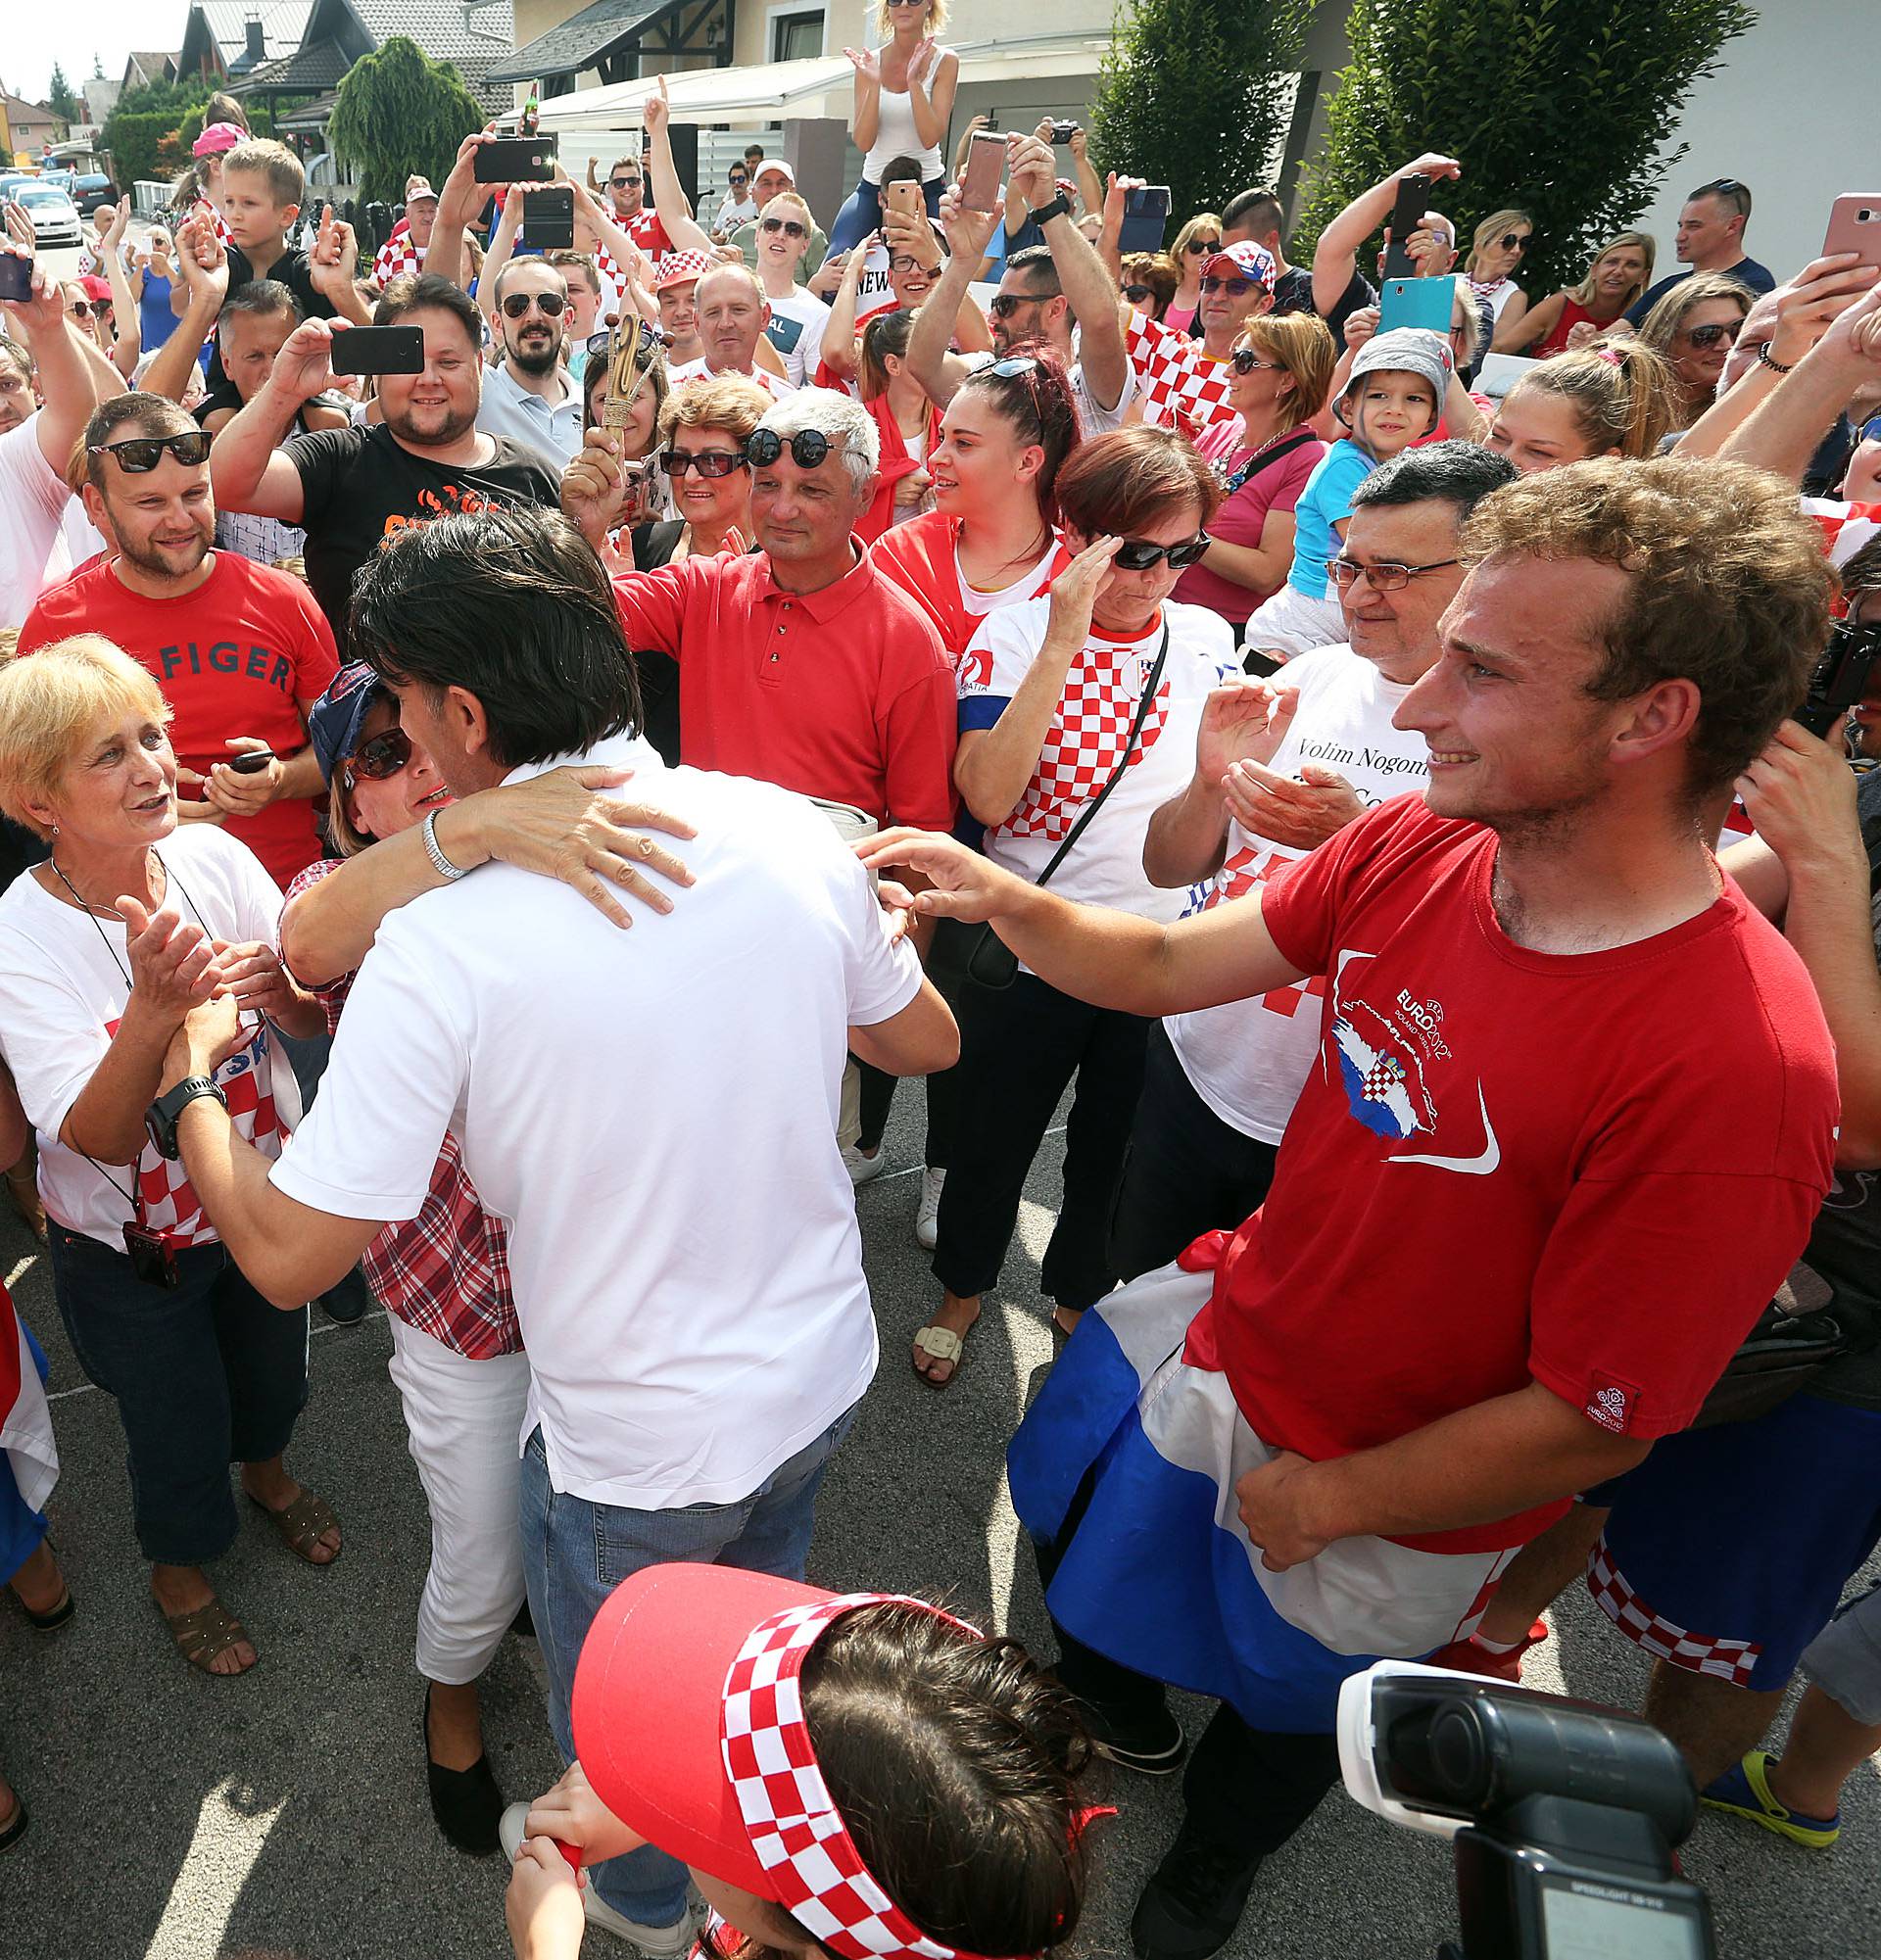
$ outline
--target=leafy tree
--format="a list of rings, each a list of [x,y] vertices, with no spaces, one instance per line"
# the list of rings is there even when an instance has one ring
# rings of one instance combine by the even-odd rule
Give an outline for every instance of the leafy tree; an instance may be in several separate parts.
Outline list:
[[[1637,221],[1687,146],[1660,155],[1660,145],[1695,82],[1714,72],[1721,47],[1756,23],[1756,11],[1739,0],[1354,0],[1346,24],[1353,57],[1329,101],[1327,145],[1314,170],[1294,255],[1307,254],[1322,227],[1350,199],[1426,149],[1446,151],[1463,165],[1462,180],[1438,188],[1439,208],[1455,220],[1465,252],[1475,223],[1500,207],[1519,207],[1533,215],[1536,235],[1521,281],[1533,298],[1578,280],[1600,241]]]
[[[47,105],[61,120],[69,122],[78,118],[81,105],[60,64],[55,61],[48,89]]]
[[[482,125],[486,116],[452,64],[432,62],[410,39],[397,35],[352,67],[341,83],[328,128],[333,149],[359,171],[362,201],[399,202],[407,175],[419,171],[438,184],[448,175],[462,138]]]
[[[1296,70],[1314,0],[1129,0],[1119,14],[1092,106],[1090,148],[1103,167],[1169,186],[1175,224],[1265,179],[1283,137],[1288,111],[1287,82]]]
[[[156,81],[124,90],[102,128],[100,141],[113,157],[116,180],[127,190],[135,182],[173,173],[182,167],[176,163],[172,138],[193,108],[199,112],[209,93],[208,83],[199,75],[180,82]]]

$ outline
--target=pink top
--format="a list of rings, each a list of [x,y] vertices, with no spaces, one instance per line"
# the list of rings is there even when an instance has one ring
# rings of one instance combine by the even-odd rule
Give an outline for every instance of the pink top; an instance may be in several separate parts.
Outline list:
[[[1162,323],[1175,332],[1185,333],[1192,327],[1199,308],[1178,306],[1172,302],[1162,316]]]
[[[1269,511],[1292,511],[1313,470],[1326,452],[1326,445],[1316,438],[1301,443],[1251,473],[1239,489],[1225,501],[1207,527],[1210,536],[1230,545],[1257,546]],[[1177,599],[1205,606],[1232,624],[1241,625],[1272,593],[1286,582],[1287,566],[1282,566],[1270,590],[1239,585],[1203,564],[1185,569],[1174,592]],[[1253,454],[1243,442],[1237,419],[1217,424],[1205,431],[1197,445],[1202,455],[1231,476]]]

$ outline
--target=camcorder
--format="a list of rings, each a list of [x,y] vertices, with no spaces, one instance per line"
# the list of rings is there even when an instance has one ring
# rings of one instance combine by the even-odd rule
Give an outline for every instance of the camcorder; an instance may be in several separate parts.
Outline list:
[[[1635,1716],[1488,1679],[1389,1659],[1342,1683],[1336,1734],[1345,1788],[1363,1806],[1398,1824],[1454,1840],[1461,1939],[1440,1944],[1438,1960],[1715,1960],[1711,1906],[1702,1888],[1679,1875],[1671,1850],[1688,1836],[1697,1818],[1697,1791],[1685,1761],[1668,1739]]]
[[[1855,705],[1865,697],[1876,661],[1881,658],[1881,622],[1858,623],[1846,618],[1833,625],[1825,652],[1812,671],[1806,698],[1795,718],[1819,738],[1828,738]]]

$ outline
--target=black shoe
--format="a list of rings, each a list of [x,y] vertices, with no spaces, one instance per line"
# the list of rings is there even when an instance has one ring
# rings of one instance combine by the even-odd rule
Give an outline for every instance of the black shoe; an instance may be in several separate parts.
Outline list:
[[[6,1850],[23,1839],[27,1829],[28,1817],[24,1799],[15,1792],[14,1807],[4,1826],[0,1826],[0,1851]]]
[[[1203,1836],[1185,1824],[1141,1893],[1131,1923],[1132,1943],[1138,1960],[1207,1960],[1230,1938],[1241,1917],[1262,1856]]]
[[[1086,1720],[1096,1752],[1111,1762],[1148,1777],[1173,1774],[1182,1764],[1187,1752],[1187,1740],[1180,1722],[1166,1706],[1157,1709],[1154,1719],[1127,1725],[1107,1716],[1101,1709],[1084,1703]]]
[[[356,1324],[362,1318],[371,1303],[369,1293],[362,1274],[357,1267],[331,1289],[320,1297],[320,1305],[330,1320],[343,1325]]]
[[[441,1766],[431,1759],[428,1727],[431,1689],[428,1683],[421,1710],[421,1738],[425,1753],[429,1798],[435,1821],[448,1841],[470,1856],[493,1856],[500,1847],[498,1825],[506,1804],[485,1753],[469,1770],[456,1771]]]
[[[536,1639],[536,1631],[529,1601],[525,1596],[509,1627],[509,1633],[519,1638]]]

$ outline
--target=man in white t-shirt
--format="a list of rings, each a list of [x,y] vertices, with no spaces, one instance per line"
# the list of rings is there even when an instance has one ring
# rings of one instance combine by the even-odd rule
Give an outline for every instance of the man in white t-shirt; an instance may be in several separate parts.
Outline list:
[[[786,377],[794,387],[801,387],[815,378],[831,309],[796,282],[815,225],[808,204],[792,189],[770,198],[756,223],[756,269],[770,311],[764,330],[785,365]]]
[[[65,477],[68,462],[103,391],[119,393],[122,386],[85,356],[83,345],[67,319],[60,283],[41,269],[33,272],[31,298],[0,307],[6,336],[0,339],[0,628],[19,628],[45,586],[73,569],[61,530],[73,498]],[[24,256],[8,243],[0,242],[0,252],[14,258]],[[34,380],[44,406],[33,410]]]
[[[777,398],[795,392],[794,384],[757,364],[754,353],[771,317],[771,308],[757,275],[742,264],[720,263],[699,276],[694,296],[698,333],[704,352],[699,359],[669,369],[669,385],[677,387],[693,379],[734,373],[756,381]]]
[[[532,1367],[520,1507],[526,1571],[558,1748],[573,1761],[568,1699],[584,1634],[607,1593],[633,1569],[667,1560],[722,1561],[800,1579],[819,1479],[876,1367],[876,1340],[849,1180],[836,1141],[839,1087],[849,1049],[894,1075],[951,1067],[959,1044],[950,1015],[878,907],[866,874],[810,801],[749,779],[664,768],[636,729],[639,692],[606,575],[564,519],[529,510],[450,516],[392,537],[356,581],[353,643],[399,697],[402,723],[458,795],[572,761],[596,766],[595,786],[625,780],[697,828],[684,853],[697,878],[670,914],[623,934],[570,887],[488,863],[466,878],[423,828],[439,887],[387,917],[354,985],[314,1112],[277,1167],[238,1145],[214,1101],[188,1102],[177,1129],[199,1194],[244,1271],[269,1299],[305,1301],[347,1270],[386,1221],[417,1215],[448,1128],[488,1210],[507,1221],[516,1306]],[[587,1914],[657,1957],[685,1952],[694,1931],[684,1865],[650,1847],[592,1870]],[[167,1067],[165,1088],[195,1074],[227,1030],[207,1014],[191,1022]],[[735,1124],[700,1128],[698,1112],[735,1107]]]
[[[1197,911],[1243,894],[1369,810],[1428,781],[1428,747],[1422,735],[1393,727],[1396,707],[1440,655],[1439,620],[1463,581],[1457,552],[1463,521],[1482,499],[1517,476],[1505,458],[1472,443],[1451,441],[1407,452],[1375,471],[1356,492],[1342,560],[1333,561],[1350,644],[1320,648],[1289,663],[1271,687],[1247,681],[1216,692],[1205,711],[1191,783],[1151,819],[1143,867],[1159,885],[1180,887],[1209,881]],[[1238,1226],[1266,1198],[1281,1135],[1319,1050],[1321,979],[1254,997],[1168,1018],[1152,1034],[1123,1188],[1112,1220],[1110,1262],[1125,1280],[1164,1265],[1205,1231]]]

